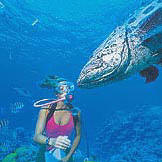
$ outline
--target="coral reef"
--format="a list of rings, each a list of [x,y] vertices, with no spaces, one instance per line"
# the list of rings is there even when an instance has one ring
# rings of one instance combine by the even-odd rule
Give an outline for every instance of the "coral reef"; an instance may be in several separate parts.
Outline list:
[[[25,146],[17,148],[14,152],[15,153],[11,153],[6,156],[2,161],[3,162],[45,162],[44,156],[43,155],[45,150],[43,146],[39,147],[31,145],[32,146]],[[73,156],[75,162],[79,162],[84,161],[84,158],[83,153],[78,150],[76,152],[75,150],[74,158]]]
[[[4,159],[4,157],[10,153],[13,153],[16,149],[16,148],[24,146],[28,146],[30,142],[31,144],[32,142],[32,136],[33,132],[29,132],[24,129],[25,128],[20,127],[14,128],[14,129],[6,127],[2,129],[1,128],[0,135],[0,160]]]
[[[25,146],[17,148],[14,152],[15,153],[11,153],[5,157],[2,161],[3,162],[35,162],[36,156],[37,156],[38,148],[32,145],[30,146]]]
[[[2,161],[3,162],[16,162],[17,156],[17,154],[15,153],[11,153],[5,157]]]
[[[143,106],[138,108],[134,111],[129,114],[122,112],[117,112],[111,119],[107,119],[104,125],[102,130],[100,129],[97,136],[95,146],[96,150],[96,154],[100,157],[101,161],[108,162],[161,162],[162,160],[162,122],[162,106]]]

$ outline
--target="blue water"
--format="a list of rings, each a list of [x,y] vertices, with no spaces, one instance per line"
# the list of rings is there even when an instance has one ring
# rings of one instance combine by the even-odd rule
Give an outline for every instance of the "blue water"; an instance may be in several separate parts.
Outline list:
[[[38,99],[45,98],[54,96],[50,90],[41,89],[39,85],[42,79],[51,74],[57,75],[68,79],[76,84],[76,81],[82,68],[88,60],[92,53],[108,36],[117,26],[122,25],[133,12],[152,1],[150,0],[98,0],[88,1],[84,0],[80,1],[68,0],[50,0],[46,1],[42,0],[1,0],[0,9],[0,49],[1,53],[0,66],[0,91],[1,101],[0,106],[3,111],[0,117],[9,121],[8,130],[3,135],[3,137],[16,128],[23,128],[20,134],[22,139],[15,147],[28,144],[32,139],[39,110],[32,106],[34,101]],[[110,129],[121,130],[111,135],[115,138],[124,130],[125,135],[129,131],[128,127],[121,129],[121,125],[114,124],[103,132],[105,122],[113,122],[112,116],[116,117],[116,113],[119,112],[124,115],[119,115],[121,123],[124,122],[123,116],[127,119],[131,115],[139,116],[137,110],[142,109],[143,116],[150,122],[156,120],[162,125],[162,121],[160,117],[162,116],[162,85],[162,68],[158,67],[160,74],[156,81],[146,85],[143,78],[136,74],[125,80],[103,87],[91,89],[79,89],[76,85],[75,99],[74,104],[82,110],[82,118],[87,128],[82,131],[83,137],[80,148],[86,155],[86,146],[85,131],[87,131],[90,150],[94,154],[104,162],[110,161],[113,162],[144,162],[160,162],[162,159],[162,141],[159,140],[162,133],[158,125],[156,129],[152,129],[153,125],[149,127],[151,133],[159,132],[154,136],[159,142],[159,148],[151,152],[141,150],[132,156],[141,158],[130,159],[129,154],[124,154],[125,158],[123,161],[123,151],[114,147],[121,147],[129,141],[131,146],[134,142],[126,135],[124,139],[118,138],[114,141],[120,142],[118,146],[110,142],[112,140],[109,137],[111,133],[106,134]],[[19,113],[10,113],[10,103],[21,102],[25,104]],[[23,88],[32,95],[29,97],[22,96],[13,89],[16,88]],[[150,142],[151,136],[143,137],[146,141],[145,146],[157,147],[157,143]],[[154,107],[161,107],[153,111],[160,111],[155,116],[144,114],[147,112],[152,112],[150,109]],[[22,136],[27,136],[32,138],[25,143]],[[98,143],[95,139],[102,134],[104,138],[100,138]],[[106,153],[102,155],[103,149],[105,152],[105,146],[107,144]],[[141,147],[142,136],[138,140]],[[120,159],[113,160],[115,154]],[[135,149],[139,150],[136,145],[130,149]],[[131,123],[136,123],[132,116]],[[2,136],[3,129],[0,129],[0,136]],[[110,151],[111,145],[114,149]],[[12,149],[7,152],[14,152]],[[10,147],[10,143],[5,147]],[[96,147],[101,149],[96,151]],[[144,130],[145,126],[140,129]],[[155,153],[159,150],[158,155]],[[141,120],[138,124],[142,124]],[[17,140],[13,138],[10,140]],[[148,159],[146,160],[146,154]]]

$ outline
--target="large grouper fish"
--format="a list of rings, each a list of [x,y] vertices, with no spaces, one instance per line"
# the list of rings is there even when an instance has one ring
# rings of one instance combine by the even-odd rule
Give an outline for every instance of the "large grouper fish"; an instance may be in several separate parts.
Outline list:
[[[138,72],[139,72],[142,77],[145,77],[147,83],[154,81],[158,77],[159,73],[156,65],[162,65],[162,0],[154,0],[148,5],[140,9],[133,14],[123,25],[116,28],[109,36],[94,52],[87,64],[83,68],[77,81],[79,87],[84,88],[91,88],[101,86],[121,80],[122,80]]]

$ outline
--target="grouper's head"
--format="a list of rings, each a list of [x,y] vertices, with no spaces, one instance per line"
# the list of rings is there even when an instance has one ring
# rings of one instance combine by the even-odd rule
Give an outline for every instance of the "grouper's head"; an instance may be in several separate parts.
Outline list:
[[[125,28],[121,27],[119,27],[112,33],[111,33],[109,37],[94,51],[93,55],[88,62],[83,68],[77,81],[79,87],[84,88],[91,88],[101,86],[121,79],[125,69],[127,68],[128,53],[128,49],[126,41],[126,35]],[[121,76],[121,78],[118,77]]]
[[[126,78],[130,75],[141,70],[145,67],[150,65],[156,63],[156,58],[153,59],[153,54],[154,52],[156,57],[156,54],[158,59],[159,55],[161,58],[161,53],[162,45],[161,41],[162,25],[162,0],[153,0],[152,2],[144,7],[138,10],[140,11],[134,13],[121,27],[116,28],[110,35],[94,52],[92,56],[88,62],[83,68],[78,79],[78,86],[82,88],[91,88],[111,83]]]

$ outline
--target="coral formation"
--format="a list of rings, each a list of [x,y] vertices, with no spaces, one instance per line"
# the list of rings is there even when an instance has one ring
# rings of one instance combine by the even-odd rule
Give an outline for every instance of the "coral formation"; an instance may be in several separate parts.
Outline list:
[[[117,112],[111,119],[107,119],[104,125],[102,130],[99,130],[96,140],[96,152],[102,161],[107,162],[159,162],[162,158],[162,128],[162,106],[143,106],[138,108],[130,114],[121,112]]]
[[[25,146],[17,148],[14,153],[11,153],[5,157],[2,161],[3,162],[35,162],[36,156],[37,156],[38,148],[32,145],[30,146]]]
[[[14,128],[14,129],[6,127],[1,131],[0,132],[0,160],[4,159],[5,156],[11,153],[15,152],[16,148],[18,148],[24,146],[28,146],[30,142],[31,143],[32,143],[32,139],[31,139],[33,132],[26,132],[24,128],[20,127]]]
[[[17,156],[17,154],[15,153],[11,153],[5,157],[2,161],[3,162],[16,162]]]

